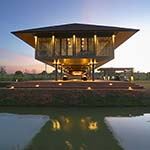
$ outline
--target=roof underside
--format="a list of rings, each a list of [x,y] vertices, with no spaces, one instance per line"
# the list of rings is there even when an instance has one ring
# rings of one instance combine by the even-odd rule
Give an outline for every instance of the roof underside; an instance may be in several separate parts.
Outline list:
[[[107,26],[94,25],[84,24],[79,24],[75,23],[73,24],[67,24],[63,25],[53,26],[46,27],[33,29],[23,30],[12,32],[12,34],[16,35],[16,36],[24,41],[34,48],[35,48],[34,40],[34,36],[49,36],[54,35],[59,37],[64,36],[70,36],[73,34],[83,36],[89,36],[95,34],[102,36],[110,36],[114,34],[117,35],[116,38],[116,43],[115,48],[116,48],[124,42],[139,30],[137,29],[124,28]]]

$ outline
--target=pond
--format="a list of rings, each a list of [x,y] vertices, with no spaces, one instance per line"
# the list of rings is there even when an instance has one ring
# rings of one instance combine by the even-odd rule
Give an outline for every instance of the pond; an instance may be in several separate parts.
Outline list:
[[[66,107],[62,108],[38,107],[0,107],[0,150],[54,150],[150,150],[150,109],[148,108],[94,108],[70,108]]]

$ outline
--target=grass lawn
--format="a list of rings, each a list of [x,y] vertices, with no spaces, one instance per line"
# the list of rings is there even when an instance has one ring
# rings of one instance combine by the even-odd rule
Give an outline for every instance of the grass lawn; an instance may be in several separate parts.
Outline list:
[[[144,86],[145,89],[150,91],[150,80],[145,81],[147,80],[143,81],[135,81],[135,83],[140,85]]]

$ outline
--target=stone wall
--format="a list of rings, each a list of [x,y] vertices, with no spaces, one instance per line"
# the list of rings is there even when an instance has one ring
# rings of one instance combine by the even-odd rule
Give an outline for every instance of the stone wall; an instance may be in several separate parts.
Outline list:
[[[30,88],[22,89],[24,88],[16,89],[11,89],[1,88],[0,91],[0,105],[3,106],[150,106],[150,94],[146,94],[142,91],[126,90],[119,91],[121,90],[72,90],[46,89],[34,88]]]

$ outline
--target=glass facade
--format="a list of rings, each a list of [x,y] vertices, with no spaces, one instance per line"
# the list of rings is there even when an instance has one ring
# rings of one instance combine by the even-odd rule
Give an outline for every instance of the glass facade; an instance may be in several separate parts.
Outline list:
[[[61,39],[61,55],[63,56],[67,56],[67,50],[66,52],[67,48],[67,40],[68,39],[65,38]]]
[[[113,50],[112,38],[110,37],[97,37],[97,41],[96,45],[97,43],[96,50],[96,56],[110,56]]]
[[[98,37],[94,36],[92,37],[87,37],[89,38],[81,37],[61,38],[57,38],[51,37],[53,38],[38,37],[37,47],[36,49],[40,56],[46,56],[50,57],[55,56],[77,56],[81,57],[100,56],[108,56],[112,55],[113,51],[113,48],[112,37]]]
[[[37,51],[39,56],[44,56],[42,57],[47,56],[52,56],[53,54],[52,39],[53,38],[38,38],[37,45]]]
[[[66,49],[68,56],[73,56],[73,39],[71,38],[67,38],[67,49]]]
[[[55,46],[54,51],[54,56],[60,56],[61,55],[60,50],[61,50],[60,47],[61,47],[60,44],[60,38],[56,38],[55,41],[54,48]]]

